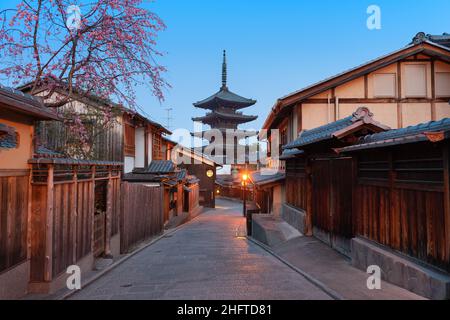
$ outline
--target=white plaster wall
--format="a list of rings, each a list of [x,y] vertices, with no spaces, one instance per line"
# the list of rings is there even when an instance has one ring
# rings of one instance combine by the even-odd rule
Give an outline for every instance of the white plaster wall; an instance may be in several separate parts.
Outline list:
[[[125,173],[129,173],[132,172],[135,166],[135,161],[134,157],[128,157],[126,156],[124,160],[124,171]]]
[[[136,148],[135,155],[135,167],[140,168],[144,168],[145,166],[145,129],[143,128],[136,128],[135,133],[135,150]]]

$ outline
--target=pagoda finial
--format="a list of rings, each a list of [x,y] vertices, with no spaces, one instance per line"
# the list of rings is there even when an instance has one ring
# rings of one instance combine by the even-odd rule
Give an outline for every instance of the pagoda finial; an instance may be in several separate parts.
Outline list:
[[[222,74],[222,89],[226,89],[227,87],[227,69],[226,54],[226,50],[224,50],[223,53],[223,57]]]

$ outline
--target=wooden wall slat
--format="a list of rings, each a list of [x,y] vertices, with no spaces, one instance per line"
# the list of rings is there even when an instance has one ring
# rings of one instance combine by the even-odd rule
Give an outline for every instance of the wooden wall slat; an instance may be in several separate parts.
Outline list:
[[[150,187],[140,184],[133,184],[125,182],[122,186],[121,194],[122,198],[121,206],[122,206],[120,222],[121,244],[121,251],[125,253],[136,244],[153,236],[159,235],[163,231],[164,225],[164,213],[162,197],[163,187]]]

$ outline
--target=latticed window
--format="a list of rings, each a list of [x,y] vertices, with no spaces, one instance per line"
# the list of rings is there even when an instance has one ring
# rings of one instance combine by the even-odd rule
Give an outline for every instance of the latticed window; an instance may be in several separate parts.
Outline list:
[[[162,138],[160,133],[153,133],[153,160],[165,160],[163,159],[162,144]]]

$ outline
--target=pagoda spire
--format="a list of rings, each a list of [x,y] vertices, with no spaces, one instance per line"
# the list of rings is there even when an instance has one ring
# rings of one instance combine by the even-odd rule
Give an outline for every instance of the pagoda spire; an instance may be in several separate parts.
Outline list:
[[[223,51],[223,56],[222,73],[222,89],[227,89],[227,67],[226,54],[226,50]]]

